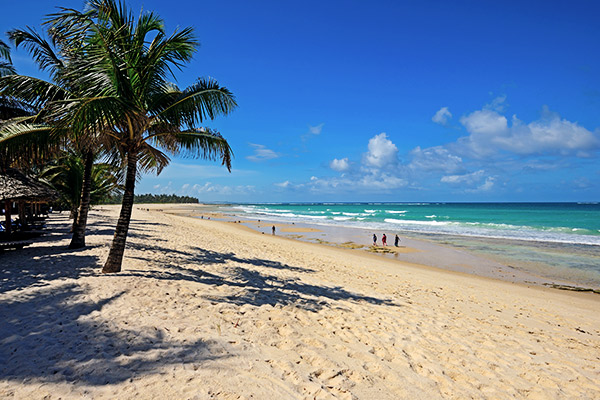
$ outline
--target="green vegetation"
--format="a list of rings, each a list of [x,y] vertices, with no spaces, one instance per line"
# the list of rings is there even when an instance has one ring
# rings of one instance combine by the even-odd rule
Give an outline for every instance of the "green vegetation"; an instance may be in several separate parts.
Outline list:
[[[83,166],[79,218],[71,245],[81,247],[92,190],[93,161],[99,157],[119,171],[115,176],[124,177],[121,210],[108,258],[102,271],[108,273],[120,271],[133,207],[136,180],[141,172],[160,172],[170,161],[169,155],[186,156],[218,161],[231,171],[232,150],[220,133],[198,124],[230,113],[237,105],[232,93],[213,79],[200,78],[191,86],[182,90],[170,81],[174,71],[180,70],[190,61],[199,44],[189,26],[168,35],[163,20],[153,12],[143,12],[137,19],[120,0],[89,0],[84,12],[62,8],[55,14],[49,15],[44,23],[51,40],[47,41],[32,29],[11,31],[10,37],[13,42],[26,48],[40,68],[51,75],[51,82],[14,74],[7,62],[1,65],[3,69],[0,78],[0,98],[25,104],[32,110],[30,114],[0,123],[0,154],[7,165],[32,164],[39,170],[61,150],[82,155]],[[0,58],[8,59],[8,48],[0,42]]]

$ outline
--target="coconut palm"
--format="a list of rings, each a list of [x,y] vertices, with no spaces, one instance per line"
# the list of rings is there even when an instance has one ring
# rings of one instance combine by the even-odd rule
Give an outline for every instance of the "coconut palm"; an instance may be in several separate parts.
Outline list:
[[[13,155],[30,161],[34,160],[29,155],[33,149],[53,157],[55,151],[65,146],[84,155],[84,172],[79,183],[74,187],[81,188],[79,205],[79,209],[74,220],[72,239],[69,248],[84,247],[91,186],[92,165],[99,149],[95,133],[90,130],[83,132],[76,132],[68,126],[57,125],[51,111],[57,102],[62,104],[69,99],[78,98],[79,86],[74,85],[70,70],[78,68],[85,63],[85,52],[84,43],[72,41],[66,42],[49,30],[52,45],[32,28],[21,30],[11,30],[8,35],[17,47],[22,46],[28,50],[40,69],[50,73],[53,82],[48,82],[41,79],[13,74],[0,79],[0,93],[10,93],[12,98],[31,105],[40,111],[34,118],[13,120],[12,126],[4,128],[4,135],[0,139],[0,150],[9,146],[14,149]]]
[[[39,177],[51,183],[54,188],[58,191],[62,205],[69,209],[74,218],[73,230],[75,228],[78,219],[77,214],[79,213],[84,172],[86,168],[84,158],[86,157],[72,150],[69,150],[48,165],[43,168]],[[115,166],[105,163],[94,163],[92,168],[89,201],[90,205],[97,204],[110,196],[118,194],[120,186],[119,172]]]
[[[237,104],[232,93],[212,79],[199,79],[194,85],[182,90],[167,80],[173,69],[180,68],[191,59],[198,45],[190,27],[166,36],[163,21],[153,13],[142,13],[136,20],[123,3],[113,0],[94,0],[89,2],[86,13],[64,8],[50,19],[53,31],[63,39],[75,41],[84,40],[88,46],[86,50],[91,57],[74,76],[85,90],[81,99],[66,102],[54,110],[64,123],[79,131],[87,129],[103,130],[103,139],[117,150],[126,168],[124,192],[121,209],[109,255],[102,272],[120,272],[132,212],[137,172],[153,170],[159,173],[170,161],[167,154],[192,156],[213,160],[219,159],[230,171],[232,154],[229,144],[218,132],[205,128],[199,128],[198,124],[222,114],[229,114]]]

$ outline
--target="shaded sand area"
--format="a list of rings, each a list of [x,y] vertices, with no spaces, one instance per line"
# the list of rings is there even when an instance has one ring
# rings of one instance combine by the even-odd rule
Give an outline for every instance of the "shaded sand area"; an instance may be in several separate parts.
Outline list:
[[[69,240],[67,215],[53,215],[49,223],[52,234],[21,251],[0,254],[0,398],[31,399],[163,399],[351,399],[524,398],[539,399],[570,398],[591,399],[600,397],[600,295],[526,286],[399,262],[370,254],[260,234],[238,224],[174,215],[135,206],[123,271],[110,276],[98,273],[107,255],[119,207],[104,207],[92,211],[86,250],[66,250]]]

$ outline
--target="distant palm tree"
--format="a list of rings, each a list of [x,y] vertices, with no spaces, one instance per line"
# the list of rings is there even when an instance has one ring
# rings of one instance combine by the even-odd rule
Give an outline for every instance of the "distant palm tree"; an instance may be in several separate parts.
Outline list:
[[[78,131],[95,127],[103,129],[103,138],[117,149],[127,169],[122,206],[109,255],[102,271],[107,273],[120,271],[132,212],[137,169],[161,171],[170,161],[166,153],[198,157],[214,160],[219,159],[230,170],[232,153],[229,144],[218,132],[205,128],[198,128],[197,124],[222,114],[229,114],[237,105],[231,92],[212,79],[200,79],[193,85],[183,90],[166,80],[174,68],[180,68],[192,58],[198,44],[194,37],[192,28],[186,28],[167,37],[162,19],[152,13],[141,14],[136,20],[121,1],[109,0],[91,0],[85,13],[70,9],[63,9],[49,20],[55,33],[68,41],[85,41],[89,58],[87,64],[78,71],[73,71],[75,78],[85,88],[82,99],[69,101],[56,110],[62,121]]]
[[[42,169],[40,177],[50,182],[60,195],[60,202],[69,209],[74,218],[73,229],[75,229],[80,206],[84,171],[85,171],[85,165],[84,156],[72,150],[66,152],[56,160]],[[120,187],[119,183],[120,181],[119,172],[115,166],[105,163],[94,163],[92,168],[89,201],[90,205],[94,205],[111,196],[118,194]]]

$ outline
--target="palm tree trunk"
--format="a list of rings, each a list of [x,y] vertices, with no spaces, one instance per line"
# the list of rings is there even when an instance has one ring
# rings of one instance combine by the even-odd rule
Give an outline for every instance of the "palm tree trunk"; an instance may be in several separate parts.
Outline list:
[[[72,249],[85,247],[85,235],[87,222],[87,218],[90,205],[91,183],[92,171],[94,160],[94,156],[93,151],[90,150],[85,153],[85,162],[80,203],[79,210],[73,224],[73,236],[69,248]]]
[[[122,263],[128,230],[130,222],[134,199],[134,193],[136,177],[137,161],[138,156],[137,152],[128,152],[127,157],[127,169],[125,187],[120,214],[115,231],[112,244],[107,261],[102,270],[102,273],[109,273],[120,272]]]
[[[71,208],[71,215],[73,218],[73,222],[70,231],[72,234],[75,230],[76,224],[77,224],[78,214],[78,210],[77,208],[73,208],[72,210]]]

